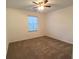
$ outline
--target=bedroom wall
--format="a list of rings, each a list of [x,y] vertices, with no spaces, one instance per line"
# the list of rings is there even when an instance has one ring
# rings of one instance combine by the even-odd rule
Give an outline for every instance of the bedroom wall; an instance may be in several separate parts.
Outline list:
[[[46,17],[47,17],[46,20],[47,18],[46,27],[46,35],[60,40],[63,41],[70,43],[72,43],[73,39],[73,13],[72,15],[73,11],[73,7],[72,6],[68,6],[70,7],[67,7],[63,9],[57,10],[53,12],[53,10],[50,14],[49,12]]]
[[[43,35],[47,35],[47,36],[55,38],[69,43],[72,43],[73,39],[73,35],[72,32],[73,34],[72,30],[73,32],[72,27],[73,23],[72,25],[73,20],[72,17],[73,16],[72,11],[72,6],[71,6],[63,9],[62,9],[54,11],[52,11],[52,12],[47,14],[47,15],[45,14],[41,14],[33,12],[25,11],[16,9],[8,8],[6,10],[7,14],[6,15],[7,20],[6,18],[7,23],[6,21],[7,25],[6,23],[7,28],[6,26],[7,30],[7,38],[6,43],[7,41],[6,48],[8,48],[8,46],[9,42],[13,42],[18,41],[29,39],[36,37],[43,36]],[[39,20],[39,27],[37,32],[28,32],[27,17],[29,15],[37,16]]]
[[[26,11],[15,9],[7,8],[7,16],[6,14],[7,18],[7,42],[12,42],[23,40],[30,39],[36,37],[45,35],[44,34],[44,28],[45,30],[44,25],[44,16],[45,18],[44,14],[41,14],[33,12]],[[29,15],[36,16],[38,17],[39,25],[38,31],[36,32],[28,32],[28,26],[27,21],[28,19],[27,18]],[[8,44],[9,43],[7,43],[7,44]]]

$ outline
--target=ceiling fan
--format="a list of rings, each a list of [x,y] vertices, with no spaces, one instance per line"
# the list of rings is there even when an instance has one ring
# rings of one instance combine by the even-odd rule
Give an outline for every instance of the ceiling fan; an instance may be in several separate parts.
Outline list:
[[[50,8],[52,6],[47,4],[48,2],[48,0],[45,0],[40,2],[34,2],[33,0],[33,2],[36,6],[33,8],[39,8],[44,9],[42,8],[46,7]]]

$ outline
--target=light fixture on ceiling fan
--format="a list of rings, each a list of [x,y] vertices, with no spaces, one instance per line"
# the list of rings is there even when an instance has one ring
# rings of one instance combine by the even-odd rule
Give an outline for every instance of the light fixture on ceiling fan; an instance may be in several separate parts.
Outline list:
[[[33,8],[38,8],[38,10],[44,10],[45,6],[46,7],[50,8],[52,6],[48,5],[47,6],[48,0],[43,0],[45,1],[36,2],[32,2],[37,6]]]

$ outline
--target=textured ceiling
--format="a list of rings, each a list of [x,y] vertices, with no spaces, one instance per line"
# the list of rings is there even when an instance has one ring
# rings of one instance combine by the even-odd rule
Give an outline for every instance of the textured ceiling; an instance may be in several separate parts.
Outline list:
[[[37,9],[33,8],[33,7],[36,5],[31,2],[34,1],[38,1],[36,0],[6,0],[6,4],[7,6],[5,7],[10,8],[14,8],[26,10],[30,11],[39,12]],[[50,4],[53,6],[50,8],[45,8],[43,12],[42,10],[42,12],[46,13],[50,11],[52,11],[66,7],[71,6],[69,5],[73,5],[73,0],[47,0],[49,1],[49,5]],[[54,5],[51,4],[56,4]],[[39,1],[41,0],[37,0]]]

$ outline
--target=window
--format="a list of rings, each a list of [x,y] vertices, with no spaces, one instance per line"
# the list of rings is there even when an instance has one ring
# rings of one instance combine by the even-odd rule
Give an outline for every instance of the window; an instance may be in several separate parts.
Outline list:
[[[38,18],[35,16],[28,16],[28,26],[29,32],[33,32],[37,31],[38,25]]]

